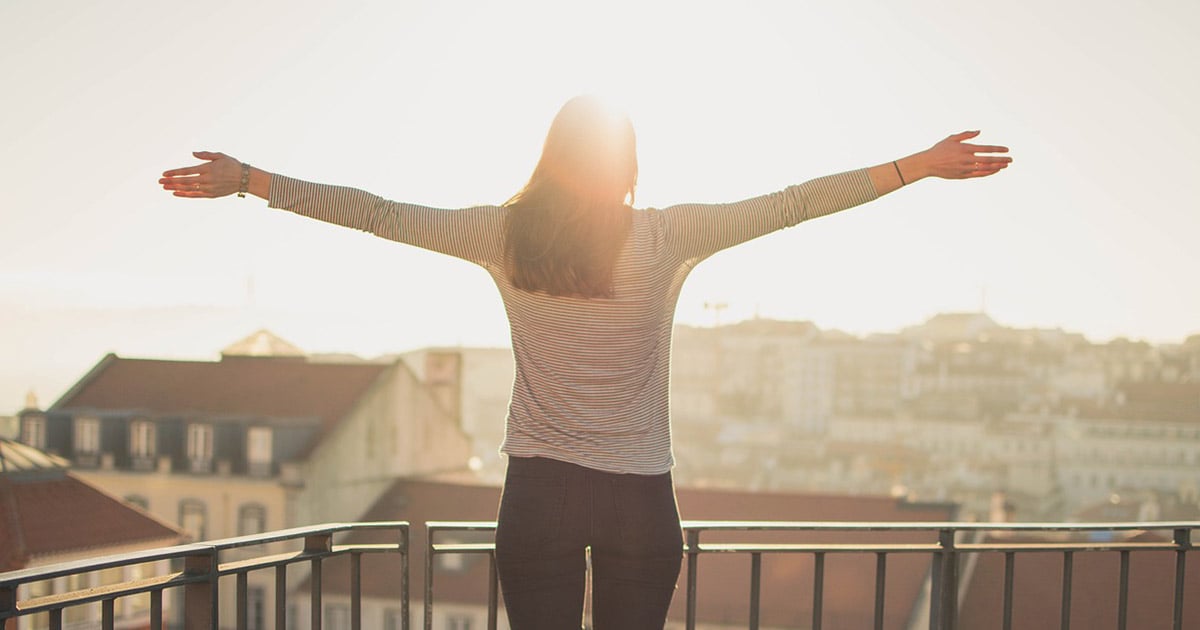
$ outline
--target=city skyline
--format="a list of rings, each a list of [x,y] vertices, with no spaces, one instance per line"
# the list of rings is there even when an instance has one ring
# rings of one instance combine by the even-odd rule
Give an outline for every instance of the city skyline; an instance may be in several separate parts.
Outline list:
[[[219,360],[221,351],[259,330],[266,330],[301,349],[307,355],[342,355],[371,360],[427,348],[452,347],[472,348],[511,347],[506,339],[492,339],[485,334],[478,337],[441,338],[418,334],[395,346],[378,345],[354,346],[337,342],[346,336],[341,330],[323,331],[293,321],[280,327],[263,324],[262,314],[235,309],[179,306],[174,308],[78,311],[62,311],[57,314],[79,324],[90,322],[112,333],[111,339],[87,343],[67,321],[51,315],[40,327],[27,325],[20,340],[12,331],[0,330],[0,341],[11,347],[22,341],[31,363],[0,366],[0,416],[19,411],[28,393],[34,393],[41,408],[48,408],[109,352],[124,358],[199,361]],[[1004,329],[1058,331],[1068,335],[1081,335],[1092,344],[1104,344],[1120,339],[1160,346],[1182,345],[1188,338],[1158,341],[1133,338],[1094,339],[1068,327],[1043,328],[1014,326],[984,311],[940,312],[891,330],[853,332],[807,320],[760,319],[811,323],[824,333],[848,334],[861,339],[877,335],[901,334],[907,328],[918,327],[941,315],[966,313],[984,315]],[[676,325],[704,328],[733,327],[752,318],[703,322],[676,321]],[[357,328],[358,335],[378,336],[380,332],[369,325]],[[207,328],[185,335],[188,325],[203,322]],[[38,355],[37,347],[54,347],[54,354]],[[32,374],[32,383],[20,380]]]

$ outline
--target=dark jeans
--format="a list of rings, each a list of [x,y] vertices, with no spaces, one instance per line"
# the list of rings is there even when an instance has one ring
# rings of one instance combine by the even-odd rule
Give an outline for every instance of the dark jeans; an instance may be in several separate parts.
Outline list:
[[[510,625],[513,630],[560,630],[580,628],[585,594],[586,548],[590,547],[592,567],[592,617],[595,630],[662,630],[680,570],[683,544],[671,473],[651,476],[607,473],[547,458],[510,458],[499,513],[496,540],[497,571]]]

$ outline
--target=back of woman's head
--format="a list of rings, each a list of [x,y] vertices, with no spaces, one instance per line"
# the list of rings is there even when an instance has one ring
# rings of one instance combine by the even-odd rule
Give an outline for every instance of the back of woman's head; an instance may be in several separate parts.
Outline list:
[[[612,297],[612,270],[628,230],[637,178],[636,140],[630,118],[609,108],[597,97],[581,96],[569,100],[556,115],[545,140],[542,155],[527,185],[506,203],[505,243],[508,271],[515,286],[525,290],[583,297]]]

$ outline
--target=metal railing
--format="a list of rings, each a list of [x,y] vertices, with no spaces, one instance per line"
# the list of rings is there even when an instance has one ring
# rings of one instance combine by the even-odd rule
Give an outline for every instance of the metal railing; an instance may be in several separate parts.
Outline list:
[[[1115,627],[1124,630],[1129,626],[1130,555],[1149,552],[1173,553],[1174,573],[1171,616],[1175,630],[1183,629],[1187,555],[1192,549],[1192,532],[1200,527],[1200,522],[1075,524],[862,523],[684,521],[685,623],[689,630],[697,626],[701,556],[748,556],[750,569],[745,611],[748,627],[757,630],[761,624],[764,556],[803,554],[812,558],[811,628],[819,630],[825,620],[826,558],[850,554],[874,556],[873,628],[884,628],[888,562],[896,555],[928,555],[925,592],[918,600],[919,624],[934,630],[954,630],[959,626],[960,584],[969,559],[988,554],[1004,555],[1002,628],[1013,628],[1015,565],[1018,554],[1057,554],[1062,557],[1061,606],[1057,627],[1070,629],[1075,558],[1086,551],[1118,554]],[[236,628],[248,629],[248,575],[254,571],[275,571],[274,628],[284,630],[289,612],[288,566],[307,566],[310,629],[322,629],[323,562],[338,556],[350,557],[349,625],[356,630],[362,627],[362,554],[396,553],[400,578],[401,628],[409,628],[409,588],[410,526],[404,522],[328,524],[103,557],[0,574],[0,628],[10,619],[47,612],[51,630],[64,628],[63,612],[73,607],[100,603],[100,626],[107,630],[117,626],[116,603],[125,597],[149,595],[149,628],[164,628],[163,592],[179,589],[184,628],[217,628],[220,622],[219,579],[229,577],[236,581]],[[424,559],[424,629],[433,630],[436,558],[455,553],[487,556],[487,628],[496,630],[500,600],[494,550],[494,522],[437,522],[428,522]],[[22,586],[87,573],[167,561],[180,565],[157,575],[90,588],[20,599]],[[389,536],[386,543],[333,544],[335,534],[364,538],[368,532]],[[1161,540],[1104,541],[1095,539],[1151,531],[1164,533]],[[290,543],[301,548],[281,553],[245,554],[246,548]],[[864,534],[877,538],[881,534],[912,539],[904,542],[864,541]],[[811,537],[846,537],[838,542],[795,542]],[[757,534],[787,541],[767,543],[745,540]],[[996,534],[997,541],[985,541],[986,534]],[[1081,534],[1094,540],[1078,540]]]
[[[864,523],[685,521],[686,629],[696,629],[700,556],[712,554],[737,554],[751,556],[746,627],[756,630],[760,627],[762,563],[763,555],[786,554],[807,554],[813,557],[812,629],[822,629],[826,556],[840,554],[870,554],[875,556],[873,628],[883,629],[888,558],[894,554],[929,554],[927,626],[932,630],[955,630],[958,626],[960,570],[964,559],[972,554],[1003,553],[1005,561],[1002,628],[1013,628],[1014,578],[1015,559],[1018,554],[1062,554],[1061,612],[1059,622],[1061,630],[1070,629],[1074,562],[1076,552],[1112,552],[1119,553],[1117,629],[1127,630],[1130,553],[1168,550],[1175,553],[1172,629],[1182,630],[1187,553],[1192,549],[1191,535],[1200,523],[1017,524],[1003,523]],[[435,556],[446,554],[484,554],[489,557],[488,630],[496,630],[498,593],[494,551],[492,543],[438,543],[436,538],[460,532],[494,531],[495,522],[429,522],[425,563],[424,629],[432,630]],[[737,532],[797,533],[802,532],[857,534],[875,532],[919,534],[927,538],[924,542],[898,543],[789,543],[701,542],[702,534],[727,535]],[[1169,539],[1159,542],[1106,542],[1072,540],[1023,542],[1015,536],[1081,534],[1091,535],[1146,531],[1170,532]],[[963,538],[979,539],[990,532],[1013,537],[1003,542],[967,542]]]
[[[405,522],[378,522],[370,523],[338,523],[296,528],[240,537],[121,554],[9,572],[0,574],[0,628],[10,619],[48,613],[50,630],[62,630],[64,610],[99,602],[101,606],[100,627],[111,630],[116,624],[115,607],[120,598],[149,594],[149,627],[155,630],[163,629],[163,594],[170,589],[182,589],[182,622],[187,630],[219,627],[219,579],[231,575],[236,581],[236,627],[240,630],[248,628],[248,577],[251,571],[273,570],[275,579],[274,623],[276,630],[285,630],[287,611],[287,569],[293,564],[307,564],[309,569],[311,630],[321,630],[322,563],[331,558],[344,555],[350,558],[350,611],[352,628],[361,628],[361,555],[369,553],[398,553],[401,576],[402,629],[408,629],[409,524]],[[143,565],[166,560],[182,564],[181,568],[145,578],[19,600],[19,590],[24,585],[105,570]],[[223,554],[237,549],[290,542],[302,545],[299,550],[223,561]],[[375,531],[394,532],[395,540],[385,543],[334,544],[334,535]]]

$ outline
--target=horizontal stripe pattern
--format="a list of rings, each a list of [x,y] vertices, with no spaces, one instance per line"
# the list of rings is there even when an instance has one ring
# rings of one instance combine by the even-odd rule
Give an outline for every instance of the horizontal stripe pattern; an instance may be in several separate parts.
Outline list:
[[[390,201],[357,189],[311,183],[276,175],[271,178],[269,206],[475,262],[487,269],[499,288],[510,325],[516,370],[502,451],[512,456],[552,458],[612,473],[662,474],[673,466],[670,435],[669,372],[672,325],[676,303],[685,278],[697,263],[718,251],[794,224],[869,201],[877,195],[864,169],[816,179],[773,193],[733,203],[676,205],[660,210],[634,210],[631,230],[614,268],[614,297],[602,299],[563,297],[519,290],[511,284],[503,264],[502,226],[505,209],[496,205],[450,210]]]

